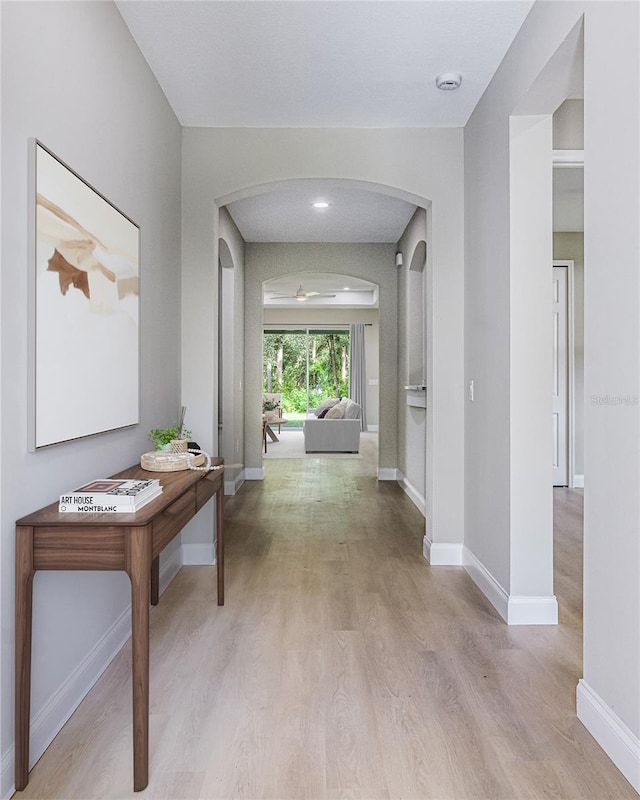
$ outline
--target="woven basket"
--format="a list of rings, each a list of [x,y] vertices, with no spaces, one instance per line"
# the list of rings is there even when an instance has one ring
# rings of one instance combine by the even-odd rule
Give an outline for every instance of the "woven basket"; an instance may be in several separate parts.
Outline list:
[[[200,466],[205,462],[205,458],[203,454],[174,453],[167,451],[153,451],[148,453],[142,454],[140,462],[142,468],[149,471],[162,472],[168,472],[179,471],[189,469],[190,465],[194,467]]]

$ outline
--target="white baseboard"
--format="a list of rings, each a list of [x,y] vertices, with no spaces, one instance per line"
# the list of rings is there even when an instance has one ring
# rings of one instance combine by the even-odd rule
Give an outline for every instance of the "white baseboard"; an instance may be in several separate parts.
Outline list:
[[[183,543],[181,547],[182,555],[182,563],[184,566],[201,565],[213,565],[216,563],[215,558],[215,551],[212,543],[200,544],[202,543]]]
[[[584,474],[575,474],[573,477],[573,488],[584,488]]]
[[[367,432],[378,432],[379,430],[379,425],[367,425]]]
[[[558,625],[558,609],[556,596],[521,596],[509,595],[501,585],[473,553],[465,545],[462,563],[469,575],[505,621],[510,625]]]
[[[247,467],[244,471],[245,475],[245,479],[248,481],[253,480],[264,480],[264,468],[251,468]]]
[[[30,727],[30,769],[36,763],[101,675],[129,638],[131,634],[130,610],[128,606],[104,635],[33,718]],[[11,796],[14,792],[14,745],[1,758],[0,793],[3,798]]]
[[[555,596],[518,596],[510,595],[508,603],[507,620],[508,625],[558,625],[558,604]]]
[[[379,481],[396,481],[400,479],[403,475],[395,468],[378,468],[377,477]]]
[[[182,567],[182,558],[181,547],[177,547],[173,554],[167,559],[160,570],[159,583],[159,594],[162,594],[174,579]]]
[[[234,479],[230,480],[224,482],[224,494],[227,496],[234,496],[238,491],[245,481],[245,470],[243,469]]]
[[[463,545],[460,543],[445,543],[433,542],[425,535],[423,541],[423,554],[425,559],[433,566],[462,566],[462,559]]]
[[[424,517],[426,517],[426,504],[425,497],[401,474],[398,482],[403,490],[408,496]]]
[[[613,711],[582,678],[578,684],[576,695],[577,699],[577,715],[579,719],[635,790],[640,794],[640,741]]]

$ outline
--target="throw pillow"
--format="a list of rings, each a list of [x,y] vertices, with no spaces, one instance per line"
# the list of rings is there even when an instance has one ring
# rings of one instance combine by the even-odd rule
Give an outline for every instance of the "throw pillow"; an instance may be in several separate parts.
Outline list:
[[[361,413],[361,408],[356,402],[350,401],[347,405],[344,417],[346,419],[360,419]]]
[[[344,416],[344,408],[341,404],[337,404],[328,410],[325,419],[342,419]]]
[[[326,416],[330,409],[327,407],[321,410],[317,415],[317,419],[322,419]]]
[[[339,398],[328,398],[321,402],[315,411],[316,415],[319,416],[319,412],[326,408],[327,409],[331,408],[339,403]]]

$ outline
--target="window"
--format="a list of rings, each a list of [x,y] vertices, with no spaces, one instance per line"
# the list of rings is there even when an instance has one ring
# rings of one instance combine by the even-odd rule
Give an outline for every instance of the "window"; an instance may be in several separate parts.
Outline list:
[[[349,393],[349,366],[350,334],[346,327],[330,328],[265,329],[263,340],[263,391],[282,393],[283,414],[289,419],[289,426],[299,426],[311,408],[315,408],[325,399],[331,397],[347,397]]]

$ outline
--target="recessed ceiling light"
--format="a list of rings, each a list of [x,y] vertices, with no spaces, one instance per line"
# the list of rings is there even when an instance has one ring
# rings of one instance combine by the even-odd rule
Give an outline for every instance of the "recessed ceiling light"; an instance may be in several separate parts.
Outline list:
[[[328,208],[330,204],[327,202],[323,201],[313,202],[313,207],[317,209],[324,209]]]
[[[350,287],[346,286],[344,288],[343,286],[343,291],[349,291],[350,289]]]
[[[438,75],[435,80],[436,86],[439,90],[451,91],[459,88],[462,82],[462,74],[455,72],[448,72]]]

